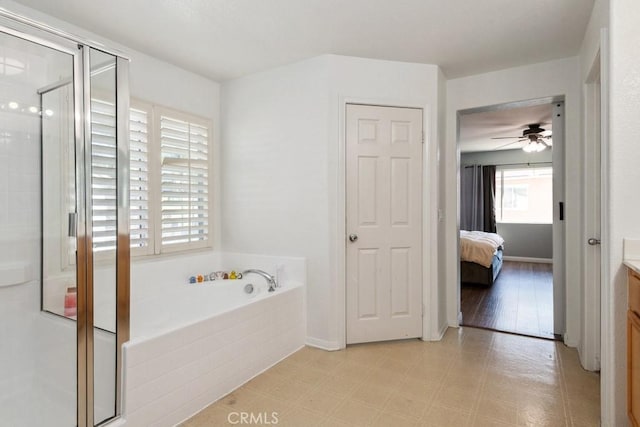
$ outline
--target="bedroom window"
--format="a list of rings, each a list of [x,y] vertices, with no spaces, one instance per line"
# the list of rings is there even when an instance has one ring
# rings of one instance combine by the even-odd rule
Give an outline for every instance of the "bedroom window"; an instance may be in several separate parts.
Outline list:
[[[537,223],[541,224],[552,223],[553,219],[552,185],[553,181],[552,167],[530,167],[528,168],[512,169],[500,168],[496,170],[496,218],[499,223]]]

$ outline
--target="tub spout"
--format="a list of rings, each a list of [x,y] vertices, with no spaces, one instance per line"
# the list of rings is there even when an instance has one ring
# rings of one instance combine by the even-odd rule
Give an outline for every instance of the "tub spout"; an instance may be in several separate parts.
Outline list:
[[[274,276],[271,275],[262,270],[256,269],[249,269],[241,273],[244,276],[250,273],[256,274],[261,276],[266,279],[267,282],[269,286],[268,291],[271,292],[275,291],[275,288],[279,287],[279,286]]]

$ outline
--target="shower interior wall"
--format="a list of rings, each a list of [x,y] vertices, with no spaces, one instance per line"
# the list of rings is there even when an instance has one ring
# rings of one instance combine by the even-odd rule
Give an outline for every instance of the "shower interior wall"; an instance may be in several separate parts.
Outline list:
[[[75,400],[75,324],[40,312],[41,228],[40,115],[9,110],[8,103],[12,101],[22,105],[39,106],[40,100],[36,90],[71,72],[70,57],[52,56],[43,55],[43,49],[22,49],[17,45],[12,45],[13,40],[5,39],[3,43],[3,55],[18,59],[26,66],[23,72],[9,78],[2,79],[2,103],[6,106],[0,117],[0,249],[0,335],[3,349],[0,353],[0,410],[7,425],[38,424],[43,414],[55,415],[60,422],[69,425],[75,418],[75,408],[61,403]],[[42,398],[39,411],[33,409],[33,398]]]

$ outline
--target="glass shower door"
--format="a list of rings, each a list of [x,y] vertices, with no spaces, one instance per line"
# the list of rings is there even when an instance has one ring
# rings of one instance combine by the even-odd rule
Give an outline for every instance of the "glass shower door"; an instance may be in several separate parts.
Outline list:
[[[88,46],[71,36],[0,9],[0,426],[94,426],[120,414],[121,347],[128,338],[129,282],[128,187],[128,60]]]
[[[69,222],[75,213],[76,167],[74,124],[74,92],[70,83],[74,74],[75,45],[67,51],[59,50],[18,37],[10,30],[0,26],[0,425],[23,426],[47,425],[68,427],[76,425],[77,401],[77,343],[76,324],[63,317],[74,317],[76,278],[75,239]]]
[[[118,233],[117,202],[117,112],[116,57],[112,55],[90,48],[89,53],[90,70],[89,101],[91,161],[91,212],[90,224],[93,253],[93,327],[94,413],[94,423],[97,424],[115,416],[116,412],[116,357],[117,353],[116,326],[116,306],[117,258],[116,253]]]

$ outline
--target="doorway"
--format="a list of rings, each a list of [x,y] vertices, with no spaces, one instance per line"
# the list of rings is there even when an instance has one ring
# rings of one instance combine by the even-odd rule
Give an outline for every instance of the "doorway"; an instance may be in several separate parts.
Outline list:
[[[422,333],[422,143],[422,109],[346,104],[346,228],[348,237],[346,243],[346,344],[420,337]]]
[[[128,114],[128,60],[90,45],[67,34],[6,11],[0,11],[0,119],[2,131],[0,138],[0,260],[0,328],[4,349],[0,366],[0,424],[16,426],[48,425],[57,426],[93,426],[115,418],[120,412],[121,344],[128,339],[128,320],[129,256],[127,196],[128,142],[127,128]],[[110,101],[106,108],[91,102],[97,92]],[[110,246],[100,256],[96,254],[107,240]]]
[[[487,107],[459,112],[458,144],[460,179],[459,195],[460,211],[460,324],[549,339],[561,339],[564,329],[563,252],[562,239],[563,203],[563,174],[564,104],[561,100],[543,99]]]

